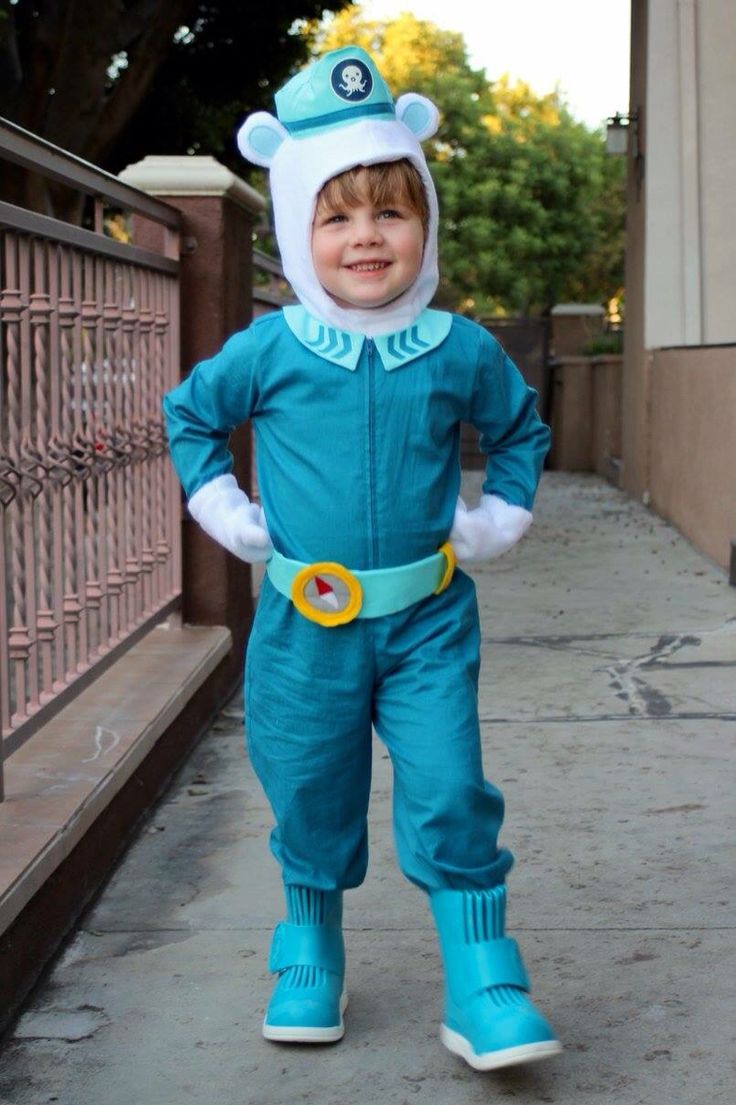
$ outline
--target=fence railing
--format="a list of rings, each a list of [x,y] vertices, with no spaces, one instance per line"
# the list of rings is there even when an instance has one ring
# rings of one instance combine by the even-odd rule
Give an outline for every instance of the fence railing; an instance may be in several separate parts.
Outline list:
[[[12,125],[0,121],[0,156],[94,197],[94,230],[0,202],[0,523],[0,718],[3,739],[0,754],[0,797],[2,793],[2,761],[83,686],[180,600],[180,495],[166,457],[160,398],[179,378],[178,212]],[[104,207],[137,212],[167,227],[165,254],[157,254],[104,235]]]

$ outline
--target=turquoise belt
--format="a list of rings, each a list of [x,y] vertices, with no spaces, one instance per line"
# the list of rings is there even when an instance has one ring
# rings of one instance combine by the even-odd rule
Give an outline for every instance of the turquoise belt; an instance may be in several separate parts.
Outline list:
[[[275,551],[266,567],[270,581],[277,590],[290,599],[304,617],[323,626],[330,627],[349,623],[356,618],[375,618],[398,612],[432,594],[439,594],[450,584],[455,568],[455,555],[450,543],[446,542],[435,554],[416,562],[388,569],[353,571],[336,562],[322,561],[309,564],[287,558]]]

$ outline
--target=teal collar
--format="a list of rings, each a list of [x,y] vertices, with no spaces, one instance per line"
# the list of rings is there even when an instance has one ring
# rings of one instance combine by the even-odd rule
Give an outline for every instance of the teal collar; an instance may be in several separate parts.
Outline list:
[[[336,329],[312,317],[301,304],[284,307],[283,314],[288,327],[300,343],[312,352],[330,362],[352,371],[356,369],[365,340],[364,335]],[[373,340],[385,371],[390,372],[405,365],[440,345],[448,335],[452,324],[452,314],[425,308],[410,327],[392,334],[378,336]]]

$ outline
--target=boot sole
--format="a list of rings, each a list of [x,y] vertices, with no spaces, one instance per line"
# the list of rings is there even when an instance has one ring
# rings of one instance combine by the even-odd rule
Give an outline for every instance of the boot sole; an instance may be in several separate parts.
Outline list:
[[[340,1001],[340,1021],[338,1025],[327,1027],[291,1026],[276,1026],[270,1025],[264,1020],[262,1030],[263,1037],[273,1042],[294,1043],[319,1044],[339,1041],[344,1035],[345,1030],[343,1016],[348,1003],[347,991],[343,991]]]
[[[534,1043],[478,1054],[474,1051],[466,1038],[442,1024],[440,1032],[441,1041],[451,1052],[463,1058],[473,1069],[481,1071],[493,1070],[517,1064],[539,1061],[560,1054],[563,1049],[559,1041],[555,1040]]]

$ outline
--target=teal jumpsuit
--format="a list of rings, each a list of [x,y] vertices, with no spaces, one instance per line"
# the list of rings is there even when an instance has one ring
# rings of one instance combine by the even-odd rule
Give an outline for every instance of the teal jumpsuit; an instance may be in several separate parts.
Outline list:
[[[497,342],[481,326],[461,317],[425,310],[409,331],[373,340],[320,325],[297,306],[259,319],[196,368],[164,401],[172,458],[187,496],[233,468],[227,441],[233,428],[250,418],[255,436],[260,495],[275,550],[302,562],[336,561],[354,570],[394,567],[430,556],[448,539],[460,486],[460,422],[474,424],[488,459],[483,491],[530,510],[550,436],[535,410],[536,397]],[[497,841],[504,811],[501,791],[484,779],[477,705],[480,638],[474,583],[458,568],[448,589],[393,614],[327,629],[308,620],[265,577],[247,650],[245,680],[246,735],[250,758],[276,816],[271,842],[286,884],[333,891],[358,886],[366,873],[372,726],[389,751],[394,771],[393,817],[398,858],[406,877],[425,890],[490,888],[502,882],[513,858]]]

